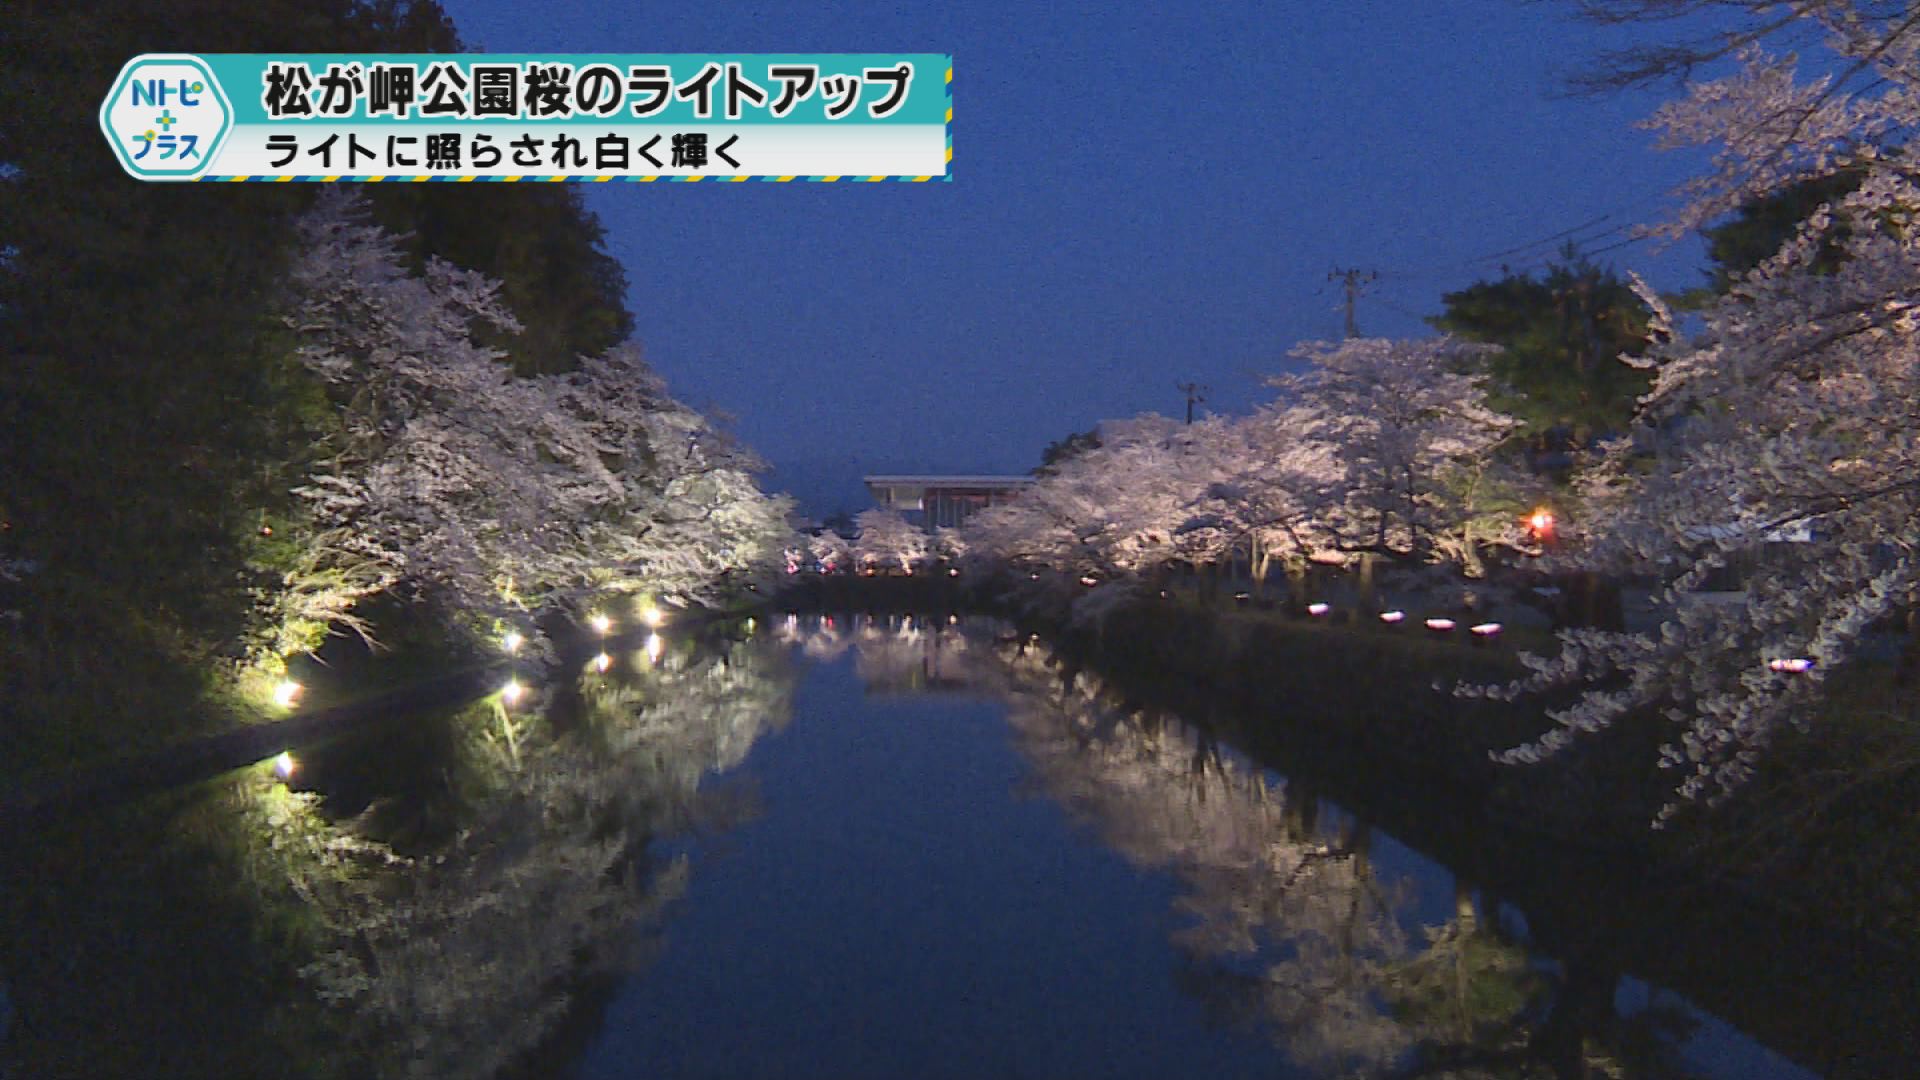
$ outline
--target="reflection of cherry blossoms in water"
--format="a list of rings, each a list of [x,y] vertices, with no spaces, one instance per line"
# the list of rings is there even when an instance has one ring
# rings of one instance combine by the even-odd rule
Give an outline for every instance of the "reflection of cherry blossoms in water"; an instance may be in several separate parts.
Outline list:
[[[1185,964],[1175,978],[1220,1016],[1264,1030],[1299,1065],[1318,1075],[1388,1075],[1406,1068],[1434,1076],[1546,1075],[1560,1043],[1607,1069],[1635,1059],[1620,1044],[1638,1045],[1638,1065],[1669,1056],[1677,1039],[1608,1015],[1609,1034],[1535,1024],[1543,1004],[1559,996],[1522,947],[1481,916],[1467,886],[1454,882],[1454,916],[1437,926],[1419,927],[1410,916],[1414,879],[1380,872],[1372,858],[1370,829],[1291,782],[1281,782],[1192,725],[1119,703],[1093,676],[1065,668],[1043,643],[990,621],[967,624],[865,616],[849,620],[789,619],[781,637],[815,658],[849,653],[869,691],[989,693],[1006,701],[1015,744],[1031,766],[1036,786],[1136,867],[1175,876],[1183,889],[1177,905],[1192,920],[1173,937]]]
[[[1095,681],[1083,676],[1069,682],[1047,669],[1043,656],[1033,652],[1012,659],[1014,695],[1009,720],[1042,789],[1136,866],[1175,874],[1184,888],[1179,904],[1194,920],[1174,938],[1191,965],[1185,975],[1196,991],[1241,1015],[1254,1014],[1302,1065],[1335,1073],[1382,1068],[1406,1056],[1419,1034],[1379,1007],[1384,987],[1413,954],[1397,916],[1401,890],[1375,877],[1369,863],[1365,827],[1321,828],[1314,800],[1275,787],[1265,774],[1177,719],[1119,712],[1107,704]]]
[[[301,973],[323,1008],[289,1023],[316,1023],[333,1033],[324,1055],[352,1071],[385,1076],[490,1077],[542,1043],[577,1004],[575,989],[596,975],[633,969],[649,960],[663,909],[682,894],[690,869],[684,855],[660,865],[648,856],[649,842],[695,825],[725,827],[756,812],[738,789],[702,790],[706,777],[738,766],[760,735],[785,723],[791,707],[791,671],[777,651],[742,643],[718,652],[667,651],[656,665],[586,665],[570,709],[522,719],[486,707],[455,718],[460,827],[450,843],[402,857],[351,822],[335,826],[320,818],[318,796],[281,792],[259,825],[320,923],[316,956]],[[290,840],[306,854],[287,857]]]

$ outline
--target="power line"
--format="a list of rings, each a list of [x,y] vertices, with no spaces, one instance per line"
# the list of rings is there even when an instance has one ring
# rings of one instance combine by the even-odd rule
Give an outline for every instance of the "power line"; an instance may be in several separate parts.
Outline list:
[[[1531,263],[1549,255],[1537,249],[1568,240],[1594,254],[1638,242],[1646,237],[1627,237],[1601,248],[1589,248],[1594,243],[1628,233],[1637,226],[1632,222],[1618,222],[1596,232],[1586,232],[1595,226],[1612,221],[1625,214],[1640,211],[1664,196],[1657,194],[1649,194],[1619,204],[1578,224],[1556,230],[1523,242],[1463,259],[1431,263],[1386,271],[1387,276],[1403,279],[1437,276],[1441,274],[1473,269],[1481,265],[1512,256],[1528,255],[1521,263]]]

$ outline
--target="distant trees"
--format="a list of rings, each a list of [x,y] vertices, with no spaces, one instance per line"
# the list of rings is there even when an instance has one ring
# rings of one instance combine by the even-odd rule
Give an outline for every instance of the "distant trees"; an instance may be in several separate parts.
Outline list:
[[[1488,406],[1484,375],[1471,370],[1482,349],[1445,339],[1406,342],[1353,338],[1341,343],[1312,343],[1296,352],[1311,365],[1306,373],[1272,380],[1283,398],[1244,419],[1210,417],[1189,425],[1154,415],[1103,424],[1080,452],[1061,458],[1020,498],[974,516],[964,529],[974,555],[1098,576],[1148,573],[1170,564],[1206,566],[1244,555],[1257,580],[1277,561],[1299,568],[1314,556],[1385,558],[1410,564],[1446,562],[1478,575],[1487,546],[1518,541],[1515,480],[1502,470],[1493,453],[1517,423]]]
[[[1042,451],[1041,464],[1031,471],[1034,476],[1047,476],[1052,474],[1060,464],[1090,450],[1098,449],[1101,445],[1097,428],[1074,433],[1048,444]]]
[[[910,573],[927,557],[931,549],[931,538],[924,530],[909,522],[898,512],[886,509],[872,509],[861,513],[854,518],[857,534],[851,543],[851,554],[857,568],[861,570]]]
[[[1588,446],[1596,435],[1621,432],[1631,423],[1637,397],[1648,389],[1648,374],[1618,361],[1621,355],[1639,353],[1645,346],[1649,313],[1630,282],[1580,256],[1570,245],[1539,279],[1529,273],[1513,274],[1444,295],[1444,313],[1427,321],[1437,329],[1468,341],[1500,346],[1484,357],[1490,403],[1523,422],[1519,433],[1543,442],[1555,435],[1570,448]]]

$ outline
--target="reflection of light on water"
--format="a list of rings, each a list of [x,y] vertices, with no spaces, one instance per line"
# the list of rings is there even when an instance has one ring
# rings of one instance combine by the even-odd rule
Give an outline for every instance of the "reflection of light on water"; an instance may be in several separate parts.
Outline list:
[[[664,651],[664,640],[656,633],[649,635],[645,645],[645,652],[650,663],[658,663]]]
[[[282,752],[274,760],[274,773],[283,780],[290,778],[296,769],[296,764],[289,752]]]
[[[658,628],[665,620],[665,612],[655,605],[647,605],[640,610],[640,619],[645,625],[651,628]]]
[[[509,680],[500,690],[501,699],[508,705],[516,703],[524,693],[524,687],[516,680]]]
[[[596,633],[603,635],[607,634],[611,629],[613,624],[611,618],[603,613],[595,613],[589,619],[589,623]]]
[[[1805,673],[1815,666],[1814,661],[1808,658],[1777,658],[1769,661],[1768,667],[1771,671],[1782,673]]]
[[[608,671],[612,662],[611,657],[607,654],[602,652],[593,659],[592,665],[595,670],[600,673],[604,673]]]
[[[282,680],[276,686],[273,693],[273,700],[280,708],[290,708],[298,697],[302,690],[301,684],[291,680]]]
[[[517,631],[509,631],[502,639],[503,648],[510,654],[516,653],[524,640],[523,636]]]

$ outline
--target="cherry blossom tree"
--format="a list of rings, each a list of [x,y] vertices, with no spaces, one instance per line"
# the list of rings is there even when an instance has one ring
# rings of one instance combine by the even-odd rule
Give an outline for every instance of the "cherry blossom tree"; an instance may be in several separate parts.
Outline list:
[[[1120,576],[1148,574],[1172,564],[1204,567],[1244,557],[1254,578],[1263,581],[1276,559],[1296,570],[1326,552],[1387,556],[1410,562],[1453,562],[1479,575],[1486,546],[1520,539],[1515,484],[1493,454],[1515,422],[1484,404],[1484,377],[1472,370],[1476,349],[1442,340],[1430,342],[1359,341],[1303,347],[1299,354],[1315,365],[1304,374],[1274,380],[1286,397],[1243,419],[1212,417],[1189,425],[1155,415],[1101,424],[1096,444],[1056,465],[1019,499],[976,516],[967,529],[974,552],[1003,561],[1044,565],[1073,575]]]
[[[827,529],[808,541],[807,550],[820,572],[830,574],[844,571],[852,566],[852,549],[848,542],[833,530]]]
[[[874,509],[860,513],[854,520],[859,533],[853,543],[853,558],[861,570],[912,572],[927,556],[931,548],[931,537],[894,510]]]
[[[1755,268],[1703,314],[1704,329],[1685,335],[1661,307],[1647,358],[1656,376],[1636,435],[1658,452],[1650,470],[1626,445],[1615,446],[1589,482],[1611,500],[1587,558],[1591,565],[1658,573],[1663,624],[1654,633],[1567,632],[1557,658],[1532,658],[1533,677],[1511,686],[1480,691],[1505,695],[1568,683],[1599,683],[1554,715],[1554,729],[1505,755],[1508,761],[1538,761],[1632,714],[1663,718],[1672,728],[1660,762],[1681,776],[1663,821],[1692,800],[1717,801],[1743,783],[1784,729],[1813,725],[1826,678],[1858,653],[1866,629],[1920,600],[1920,313],[1919,152],[1912,137],[1920,118],[1920,49],[1911,15],[1895,18],[1850,2],[1798,6],[1789,13],[1821,29],[1848,76],[1799,81],[1792,61],[1749,51],[1738,74],[1693,86],[1654,117],[1669,145],[1714,145],[1714,171],[1690,186],[1672,229],[1687,229],[1796,182],[1849,169],[1862,177],[1858,188],[1819,208],[1776,255]],[[1734,560],[1757,564],[1742,604],[1713,603],[1706,589],[1712,571]],[[1837,265],[1816,265],[1824,248],[1841,253]],[[1882,769],[1911,771],[1920,760],[1882,764]]]
[[[1201,524],[1182,530],[1196,519],[1193,509],[1218,473],[1213,451],[1230,421],[1215,417],[1189,426],[1154,414],[1099,425],[1099,445],[1057,463],[1048,475],[1011,502],[980,513],[967,523],[968,542],[973,553],[1006,561],[1042,565],[1076,575],[1114,576],[1143,573],[1172,560],[1208,561],[1223,551],[1224,532]]]
[[[1338,343],[1308,342],[1293,352],[1312,366],[1308,371],[1271,380],[1297,406],[1292,416],[1307,438],[1330,450],[1337,478],[1324,492],[1326,505],[1321,524],[1332,531],[1337,551],[1410,563],[1452,562],[1476,577],[1484,572],[1482,552],[1489,543],[1517,539],[1518,503],[1494,453],[1518,422],[1486,405],[1486,376],[1478,369],[1485,348],[1440,338],[1424,340],[1350,339]]]
[[[304,253],[294,267],[288,321],[300,339],[300,359],[327,387],[338,417],[336,433],[317,449],[308,482],[298,489],[312,518],[309,553],[279,602],[301,618],[341,624],[359,597],[392,589],[433,600],[476,630],[513,612],[606,592],[659,592],[687,600],[775,565],[791,535],[788,500],[766,496],[754,483],[760,464],[701,415],[673,400],[633,345],[581,359],[575,372],[531,378],[514,378],[501,351],[476,341],[478,325],[512,333],[518,325],[497,298],[499,283],[431,259],[419,275],[405,268],[395,239],[370,222],[353,196],[326,192],[299,224]]]
[[[1206,444],[1211,463],[1207,486],[1189,506],[1188,527],[1217,529],[1228,551],[1244,545],[1256,588],[1265,582],[1276,560],[1293,573],[1301,572],[1315,555],[1332,550],[1337,542],[1326,515],[1337,486],[1338,462],[1332,446],[1311,436],[1313,417],[1305,408],[1284,402],[1263,407],[1250,417],[1221,427]]]

